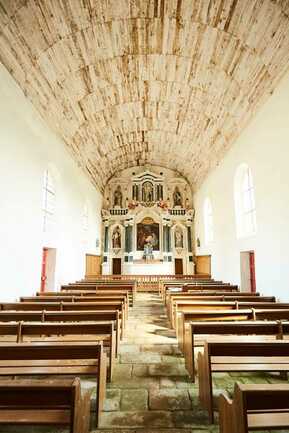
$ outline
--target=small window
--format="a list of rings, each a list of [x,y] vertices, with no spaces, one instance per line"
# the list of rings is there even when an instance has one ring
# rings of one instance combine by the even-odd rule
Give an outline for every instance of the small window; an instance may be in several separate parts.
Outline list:
[[[235,206],[236,212],[237,234],[238,237],[244,237],[256,234],[256,216],[255,197],[254,188],[251,170],[246,164],[242,164],[237,170],[235,180]]]
[[[209,244],[209,243],[213,242],[214,238],[213,223],[213,215],[211,202],[209,198],[206,198],[204,204],[204,220],[205,240],[205,244]]]
[[[43,190],[43,202],[42,206],[43,216],[43,231],[46,232],[51,230],[54,221],[55,205],[55,200],[56,196],[55,193],[55,189],[53,179],[49,170],[46,170],[44,175]]]

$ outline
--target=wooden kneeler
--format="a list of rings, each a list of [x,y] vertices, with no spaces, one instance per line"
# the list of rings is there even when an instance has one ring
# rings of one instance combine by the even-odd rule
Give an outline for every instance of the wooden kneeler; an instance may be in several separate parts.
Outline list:
[[[90,421],[90,393],[86,391],[82,396],[81,393],[80,378],[61,380],[6,380],[0,382],[0,425],[29,425],[33,426],[46,425],[64,426],[69,427],[70,433],[88,433]]]

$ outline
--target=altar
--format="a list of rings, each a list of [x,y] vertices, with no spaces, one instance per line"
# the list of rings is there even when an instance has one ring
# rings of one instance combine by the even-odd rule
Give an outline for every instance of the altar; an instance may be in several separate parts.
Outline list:
[[[174,275],[174,268],[173,263],[156,261],[152,261],[146,262],[147,261],[139,262],[138,261],[131,263],[123,263],[123,274],[128,275]]]
[[[106,201],[102,210],[103,228],[103,256],[102,273],[106,275],[116,273],[131,275],[171,275],[177,273],[190,275],[194,273],[193,250],[193,230],[194,210],[192,206],[192,192],[187,181],[179,175],[168,169],[161,167],[146,167],[127,168],[110,180],[105,190]]]

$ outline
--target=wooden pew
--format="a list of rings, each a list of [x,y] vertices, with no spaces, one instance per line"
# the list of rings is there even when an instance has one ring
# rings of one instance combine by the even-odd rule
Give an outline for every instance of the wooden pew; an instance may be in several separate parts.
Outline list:
[[[274,339],[283,339],[283,335],[289,334],[289,322],[273,321],[238,321],[231,322],[190,322],[188,325],[186,334],[184,336],[183,347],[183,351],[185,359],[185,364],[187,369],[191,376],[193,383],[195,380],[195,356],[194,349],[197,347],[203,347],[206,339],[219,336],[231,338],[233,336],[255,336],[253,335],[264,336],[264,340],[269,338]]]
[[[18,343],[29,342],[29,343],[63,341],[63,343],[72,342],[94,342],[101,341],[106,350],[109,359],[108,368],[108,380],[112,381],[114,362],[116,355],[116,337],[114,327],[114,323],[112,322],[99,322],[61,323],[57,322],[49,323],[24,322],[6,323],[0,322],[0,343],[7,340],[7,337],[14,337],[14,341]]]
[[[181,310],[183,306],[188,305],[192,305],[195,303],[201,305],[201,302],[212,302],[217,303],[218,307],[220,303],[227,302],[234,302],[236,307],[238,310],[239,302],[244,303],[244,302],[249,303],[275,303],[276,301],[275,297],[263,296],[252,296],[254,295],[246,296],[240,296],[237,294],[224,295],[220,296],[216,295],[215,296],[205,295],[196,296],[189,294],[185,295],[172,295],[167,305],[167,312],[169,319],[174,327],[175,322],[175,318],[179,308]]]
[[[0,381],[0,425],[29,425],[33,426],[46,425],[63,426],[68,427],[71,433],[89,433],[90,407],[90,392],[81,392],[80,378],[57,380],[26,380],[24,379]]]
[[[184,287],[182,286],[186,284],[186,281],[193,283],[191,284],[197,283],[201,283],[199,284],[206,283],[212,283],[214,280],[210,278],[203,278],[186,280],[179,278],[174,280],[169,281],[163,280],[160,281],[159,290],[159,294],[163,300],[164,298],[167,290],[177,288]]]
[[[64,295],[48,296],[42,295],[44,296],[24,297],[20,297],[20,302],[65,302],[78,303],[87,302],[85,303],[92,302],[105,302],[114,301],[123,302],[124,306],[125,318],[128,319],[128,302],[126,297],[122,295],[97,296],[66,296]]]
[[[220,423],[220,433],[244,433],[249,431],[272,430],[282,430],[289,427],[289,412],[288,408],[289,384],[264,384],[245,385],[236,383],[235,386],[233,401],[223,394],[219,397]]]
[[[224,291],[220,290],[210,291],[212,290],[195,291],[191,291],[184,292],[182,291],[178,292],[174,292],[168,291],[166,295],[165,302],[166,307],[170,303],[172,299],[182,298],[197,297],[202,297],[201,300],[205,296],[218,296],[223,298],[228,297],[234,297],[238,296],[240,298],[257,297],[261,297],[259,292],[255,293],[249,292],[232,292]],[[273,303],[277,299],[273,296],[263,296],[263,298],[267,298],[272,300]]]
[[[268,342],[260,341],[250,341],[242,342],[233,340],[230,342],[206,340],[204,347],[204,353],[198,353],[198,371],[199,393],[200,403],[208,412],[210,424],[214,422],[213,401],[213,387],[212,374],[219,372],[279,372],[283,373],[289,371],[289,342],[281,341]]]
[[[112,282],[90,281],[92,282],[82,281],[84,282],[71,283],[67,285],[61,285],[61,291],[72,291],[87,290],[104,291],[108,291],[112,290],[117,291],[117,290],[122,291],[124,290],[130,293],[132,298],[132,304],[134,303],[136,295],[136,282]]]
[[[197,310],[186,312],[179,312],[177,319],[178,323],[177,330],[177,338],[179,347],[183,352],[183,345],[189,330],[189,322],[220,321],[227,321],[262,320],[289,320],[289,309],[278,309],[277,304],[275,309],[264,309],[266,310],[250,308],[252,309],[230,310]]]
[[[289,395],[289,384],[246,384],[235,383],[234,394],[232,401],[224,394],[219,395],[219,417],[220,433],[248,433],[249,431],[274,430],[286,429],[288,432],[289,424],[289,409],[288,405]]]
[[[21,321],[28,322],[40,322],[44,323],[49,322],[75,322],[79,323],[86,322],[94,322],[113,321],[115,325],[116,339],[116,357],[118,356],[121,332],[121,328],[120,315],[118,310],[114,311],[46,311],[0,311],[0,322],[17,322]]]
[[[202,279],[194,280],[196,279],[188,280],[180,280],[164,282],[163,286],[161,291],[163,296],[165,296],[166,292],[170,290],[174,290],[179,288],[183,291],[187,291],[190,286],[193,291],[197,287],[220,286],[224,287],[224,290],[227,290],[232,291],[230,287],[232,286],[228,283],[225,283],[222,281],[210,279],[204,278],[206,279]]]
[[[37,343],[33,344],[27,343],[20,344],[16,343],[1,343],[0,348],[0,377],[10,376],[57,375],[72,375],[77,376],[82,375],[89,376],[94,376],[96,381],[96,426],[98,424],[105,396],[106,384],[106,356],[104,352],[102,343],[94,343]]]
[[[195,309],[200,310],[200,309],[209,310],[209,309],[216,310],[234,309],[238,310],[254,308],[259,309],[275,309],[273,308],[282,309],[289,309],[289,303],[260,302],[244,302],[236,300],[237,301],[215,301],[217,302],[209,301],[205,301],[176,300],[174,304],[172,311],[171,323],[173,328],[177,328],[177,316],[178,312],[183,311],[187,312],[195,310]]]
[[[261,297],[259,292],[254,293],[250,292],[234,292],[222,291],[221,289],[216,291],[208,290],[210,291],[204,290],[199,291],[177,292],[167,292],[166,298],[165,301],[165,305],[167,305],[172,297],[178,297],[176,296],[183,297],[181,296],[187,297],[192,296],[196,297],[200,297],[209,296],[229,297],[231,296],[232,297],[237,296],[241,298],[245,298],[249,296],[257,297]]]
[[[240,310],[196,310],[187,312],[183,311],[179,312],[177,316],[177,322],[176,333],[177,337],[178,345],[181,351],[184,351],[183,346],[189,327],[189,323],[199,321],[197,322],[216,321],[243,321],[254,320],[254,313],[252,309]]]
[[[121,325],[121,329],[122,335],[124,334],[126,317],[125,314],[124,303],[117,301],[108,301],[86,302],[62,302],[32,302],[10,303],[0,303],[0,311],[64,311],[95,311],[118,310],[120,313]]]
[[[83,290],[79,289],[81,290],[75,290],[69,291],[64,290],[59,292],[51,291],[43,292],[36,292],[36,296],[39,297],[51,297],[58,296],[65,297],[63,296],[72,297],[82,297],[84,298],[93,296],[98,298],[101,297],[114,295],[118,296],[120,295],[125,296],[127,304],[130,305],[130,295],[129,291],[123,290]]]

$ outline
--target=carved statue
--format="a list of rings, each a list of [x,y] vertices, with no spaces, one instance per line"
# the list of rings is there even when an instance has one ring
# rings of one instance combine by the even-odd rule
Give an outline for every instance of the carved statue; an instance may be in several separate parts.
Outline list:
[[[138,189],[138,185],[136,184],[134,184],[132,188],[132,199],[136,201],[139,199]]]
[[[153,184],[152,186],[151,182],[146,182],[143,184],[142,191],[143,201],[146,202],[153,202]]]
[[[112,237],[112,247],[115,248],[121,248],[121,235],[119,226],[118,226],[113,230]]]
[[[173,197],[174,207],[177,206],[182,206],[182,199],[181,192],[180,192],[178,187],[176,185],[175,191],[174,189]]]
[[[122,194],[120,184],[116,189],[114,193],[114,206],[118,206],[122,208]]]
[[[146,242],[144,245],[144,249],[143,258],[146,260],[152,260],[154,258],[153,253],[153,246],[151,242]]]
[[[178,248],[183,248],[183,232],[181,228],[180,227],[176,227],[175,232],[175,247]]]

